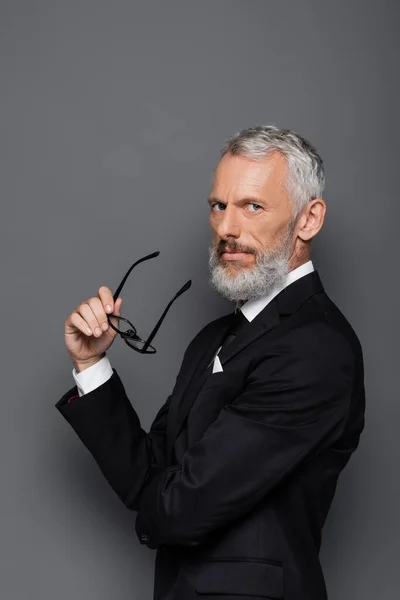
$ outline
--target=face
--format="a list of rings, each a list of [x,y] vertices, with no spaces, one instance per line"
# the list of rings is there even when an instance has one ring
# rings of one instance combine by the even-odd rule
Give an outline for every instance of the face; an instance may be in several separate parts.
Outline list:
[[[214,283],[219,291],[229,299],[244,299],[266,293],[281,282],[289,270],[291,239],[292,210],[290,199],[285,187],[286,169],[286,159],[282,154],[275,152],[261,160],[254,160],[241,156],[226,154],[217,165],[209,198],[210,210],[210,223],[213,233],[213,247],[210,252],[210,266]]]

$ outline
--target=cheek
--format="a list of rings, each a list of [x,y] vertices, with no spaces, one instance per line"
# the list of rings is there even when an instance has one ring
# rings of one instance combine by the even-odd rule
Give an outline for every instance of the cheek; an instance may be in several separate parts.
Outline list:
[[[251,233],[254,244],[257,244],[258,249],[267,250],[275,246],[281,237],[286,227],[286,223],[277,222],[269,219],[270,220],[257,223],[252,229]]]
[[[217,220],[214,215],[210,215],[209,220],[210,227],[212,232],[213,240],[215,241],[217,238],[218,240],[217,225]]]
[[[269,245],[271,238],[271,233],[267,223],[253,223],[252,226],[247,228],[245,235],[248,245],[259,251],[265,249]]]

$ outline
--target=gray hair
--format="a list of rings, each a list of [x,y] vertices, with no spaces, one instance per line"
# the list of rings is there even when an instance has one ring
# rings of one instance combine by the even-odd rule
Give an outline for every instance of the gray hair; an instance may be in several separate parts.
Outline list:
[[[264,158],[273,151],[279,151],[286,157],[287,165],[287,172],[286,187],[292,202],[293,211],[292,219],[296,218],[304,206],[312,199],[321,197],[325,186],[325,177],[322,159],[310,142],[291,130],[281,129],[273,125],[251,127],[238,132],[229,138],[221,152],[221,158],[227,153],[244,156],[255,160]]]

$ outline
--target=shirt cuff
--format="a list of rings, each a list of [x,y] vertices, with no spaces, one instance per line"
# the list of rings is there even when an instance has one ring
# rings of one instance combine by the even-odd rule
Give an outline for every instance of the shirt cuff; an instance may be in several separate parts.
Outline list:
[[[110,362],[107,356],[105,356],[93,365],[77,373],[74,367],[72,370],[72,374],[78,389],[79,396],[89,393],[107,381],[112,376],[113,372]]]

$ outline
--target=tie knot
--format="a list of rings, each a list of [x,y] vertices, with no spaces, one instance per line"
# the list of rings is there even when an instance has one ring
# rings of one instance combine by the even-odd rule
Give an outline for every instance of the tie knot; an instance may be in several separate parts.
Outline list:
[[[233,313],[231,322],[230,326],[227,331],[222,345],[225,347],[227,345],[235,339],[246,325],[248,322],[241,310],[236,311],[238,312]]]
[[[239,332],[248,322],[246,318],[241,310],[237,310],[233,315],[230,327],[229,328],[229,333],[234,333],[237,335]]]

